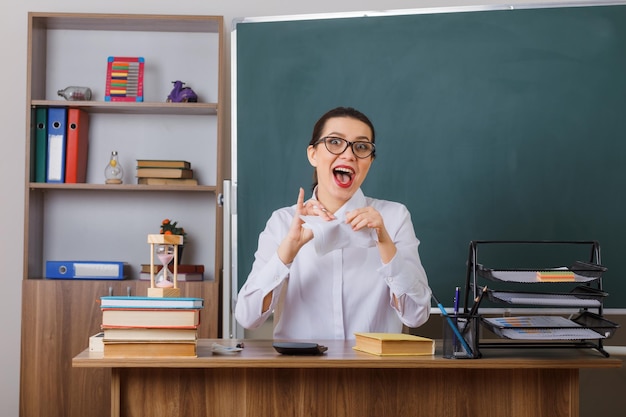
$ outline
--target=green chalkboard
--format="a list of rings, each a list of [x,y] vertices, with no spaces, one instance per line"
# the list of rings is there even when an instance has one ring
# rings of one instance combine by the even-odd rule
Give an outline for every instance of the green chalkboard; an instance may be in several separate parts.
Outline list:
[[[411,212],[416,233],[421,242],[420,253],[434,292],[449,306],[454,286],[464,284],[469,241],[477,240],[599,240],[603,264],[609,268],[604,280],[607,307],[626,308],[626,278],[624,263],[626,220],[626,5],[566,7],[417,14],[240,22],[236,26],[235,125],[237,204],[237,266],[239,286],[244,282],[251,268],[258,235],[274,209],[295,203],[299,186],[310,192],[312,170],[305,153],[314,122],[327,110],[339,105],[356,107],[371,118],[377,130],[377,157],[363,186],[366,195],[403,202]]]

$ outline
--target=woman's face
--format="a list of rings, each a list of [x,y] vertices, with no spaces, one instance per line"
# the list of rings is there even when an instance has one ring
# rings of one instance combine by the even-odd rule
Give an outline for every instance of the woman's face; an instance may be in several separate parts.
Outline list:
[[[307,150],[309,162],[316,168],[318,181],[317,198],[330,210],[335,211],[351,198],[365,180],[373,159],[369,156],[365,158],[357,158],[349,145],[341,155],[336,155],[328,151],[324,143],[320,142],[315,146],[309,146]],[[327,120],[320,138],[331,136],[344,139],[350,142],[359,141],[366,141],[371,142],[372,132],[368,125],[356,119],[348,117],[336,117]]]

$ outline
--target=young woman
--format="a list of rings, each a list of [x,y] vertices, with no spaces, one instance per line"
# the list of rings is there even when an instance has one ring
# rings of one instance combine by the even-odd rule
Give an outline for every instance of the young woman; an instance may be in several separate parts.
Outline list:
[[[305,202],[304,189],[300,189],[296,205],[274,211],[260,235],[252,271],[238,295],[235,312],[237,320],[243,327],[251,329],[258,327],[274,312],[274,339],[354,339],[354,332],[402,332],[402,324],[416,328],[429,318],[430,290],[418,252],[419,242],[415,235],[409,212],[403,204],[366,197],[360,188],[375,157],[375,132],[371,120],[353,108],[338,107],[324,114],[315,125],[307,151],[308,159],[314,170],[313,196]]]

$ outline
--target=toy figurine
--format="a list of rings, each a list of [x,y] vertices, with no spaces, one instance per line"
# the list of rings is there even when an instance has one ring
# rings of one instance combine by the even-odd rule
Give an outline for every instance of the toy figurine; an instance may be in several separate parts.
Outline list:
[[[184,82],[178,80],[173,82],[174,87],[168,96],[166,102],[197,102],[198,98],[197,94],[189,87],[184,87]]]

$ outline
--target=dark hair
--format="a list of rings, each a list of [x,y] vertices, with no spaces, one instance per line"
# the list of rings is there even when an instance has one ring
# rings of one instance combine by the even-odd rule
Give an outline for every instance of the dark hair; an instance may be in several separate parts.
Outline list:
[[[309,142],[309,146],[313,146],[317,144],[326,123],[329,119],[343,117],[355,119],[361,121],[369,127],[372,133],[371,141],[375,144],[375,130],[373,124],[367,116],[359,111],[351,107],[336,107],[322,115],[315,124],[312,133],[311,141]],[[312,190],[314,190],[318,183],[317,172],[314,168]],[[375,153],[373,153],[371,157],[375,158]]]

